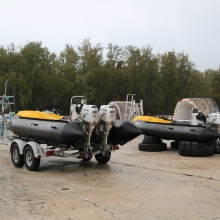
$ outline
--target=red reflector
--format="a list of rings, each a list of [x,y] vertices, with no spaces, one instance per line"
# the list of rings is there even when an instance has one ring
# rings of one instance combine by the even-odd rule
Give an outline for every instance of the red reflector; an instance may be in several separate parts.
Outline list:
[[[46,153],[47,156],[53,156],[54,154],[54,150],[47,150]]]
[[[114,146],[114,150],[119,150],[119,146]]]

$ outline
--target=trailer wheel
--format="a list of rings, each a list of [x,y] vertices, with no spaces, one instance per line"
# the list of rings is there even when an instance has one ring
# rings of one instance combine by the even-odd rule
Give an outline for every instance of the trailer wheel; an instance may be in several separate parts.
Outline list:
[[[154,144],[144,144],[140,143],[139,146],[139,151],[155,152],[164,151],[168,150],[167,149],[167,147],[166,143]]]
[[[179,155],[184,156],[201,157],[213,156],[214,152],[214,148],[212,144],[196,142],[181,141],[179,144]]]
[[[111,152],[109,152],[105,155],[104,155],[101,153],[95,155],[95,157],[98,163],[105,164],[106,163],[110,160],[111,156]]]
[[[19,148],[17,143],[12,143],[11,150],[11,158],[13,163],[15,167],[22,167],[24,164],[24,155],[21,155],[20,152]]]
[[[34,157],[34,153],[32,147],[29,146],[25,148],[24,155],[24,161],[26,168],[30,171],[37,171],[40,165],[40,158],[36,158]]]

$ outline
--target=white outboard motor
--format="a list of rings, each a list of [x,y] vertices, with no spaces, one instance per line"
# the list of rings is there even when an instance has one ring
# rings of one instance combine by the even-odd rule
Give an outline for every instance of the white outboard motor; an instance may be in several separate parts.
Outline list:
[[[116,113],[115,108],[111,105],[102,105],[100,108],[99,112],[99,116],[100,122],[101,120],[103,124],[113,124],[116,120]]]
[[[116,120],[116,113],[115,108],[111,105],[103,105],[100,107],[99,114],[99,118],[100,120],[98,128],[98,133],[101,134],[102,137],[101,146],[104,150],[109,150],[109,148],[107,142],[108,135],[112,127]]]
[[[217,113],[211,113],[207,119],[207,121],[210,125],[213,129],[214,128],[215,131],[220,134],[220,112],[215,112]]]
[[[97,124],[99,120],[98,113],[98,107],[94,105],[83,105],[81,112],[81,118],[83,122],[88,124],[91,125],[95,125]]]
[[[216,113],[211,113],[207,118],[207,122],[210,126],[214,130],[219,134],[220,134],[220,112],[214,112]],[[219,138],[217,141],[216,139],[215,146],[215,151],[218,153],[220,153],[220,143]]]
[[[98,107],[94,105],[83,105],[82,108],[81,113],[80,111],[81,117],[81,123],[82,129],[87,135],[86,142],[84,144],[84,150],[87,151],[90,149],[91,149],[90,142],[90,138],[93,131],[95,127],[99,121],[98,112]]]
[[[211,123],[220,124],[220,112],[215,112],[217,113],[211,113],[208,118],[207,121],[207,122]]]

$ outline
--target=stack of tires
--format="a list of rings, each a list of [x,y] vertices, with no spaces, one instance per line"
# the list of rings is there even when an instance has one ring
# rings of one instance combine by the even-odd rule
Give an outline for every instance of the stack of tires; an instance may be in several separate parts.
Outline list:
[[[179,149],[179,155],[183,156],[194,157],[204,157],[213,156],[215,152],[216,153],[220,154],[220,147],[216,141],[214,141],[207,143],[196,142],[182,141],[177,141],[175,140],[171,143],[170,147],[174,149]],[[158,138],[150,136],[145,135],[143,141],[142,139],[142,143],[139,144],[139,149],[140,151],[153,152],[166,151],[167,149],[167,144],[162,142],[162,140]]]
[[[179,144],[179,155],[184,156],[201,157],[213,156],[214,154],[214,142],[207,143],[193,142],[184,141],[180,141]]]
[[[147,136],[145,134],[143,141],[142,139],[142,143],[139,144],[139,150],[142,151],[152,152],[165,151],[167,150],[167,146],[165,142],[164,144],[161,139],[155,137]]]

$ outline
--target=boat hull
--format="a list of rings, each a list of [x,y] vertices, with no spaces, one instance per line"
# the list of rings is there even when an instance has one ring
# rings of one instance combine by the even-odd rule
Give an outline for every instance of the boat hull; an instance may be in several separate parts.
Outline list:
[[[81,129],[75,122],[69,123],[65,121],[57,120],[47,120],[35,119],[25,118],[14,116],[11,121],[10,127],[13,132],[17,137],[21,139],[34,140],[39,143],[56,144],[61,144],[70,145],[75,143],[81,139],[84,135],[83,131]]]
[[[11,121],[10,127],[16,137],[25,140],[31,140],[35,141],[39,143],[45,143],[49,145],[73,145],[78,142],[81,138],[85,137],[85,134],[79,126],[74,122],[68,123],[70,122],[59,120],[51,120],[33,119],[14,116]],[[123,145],[128,142],[140,135],[142,132],[134,125],[128,121],[120,120],[116,120],[111,129],[108,136],[107,143],[116,145],[118,144]],[[95,138],[94,142],[94,131],[90,142],[98,143],[102,142],[100,140]]]
[[[135,126],[141,130],[144,135],[149,136],[157,137],[161,139],[174,140],[182,141],[203,142],[209,142],[216,139],[220,137],[220,135],[213,130],[209,127],[199,126],[186,125],[172,124],[151,123],[150,123],[138,120],[134,124]]]
[[[108,143],[111,143],[116,145],[118,144],[123,145],[137,137],[142,134],[141,130],[134,125],[129,121],[125,120],[116,120],[116,121],[112,127],[108,136]]]

